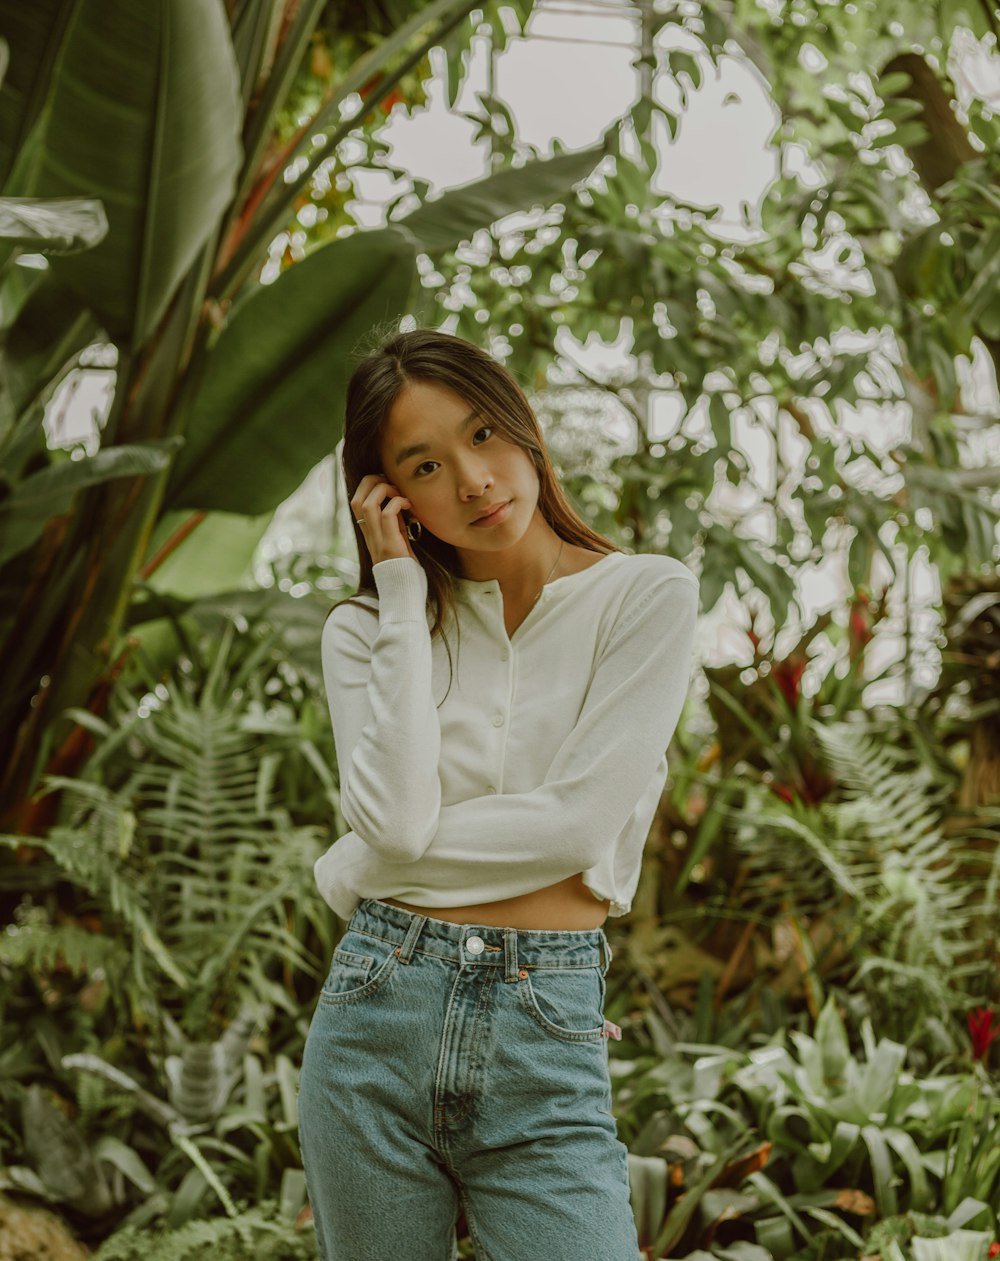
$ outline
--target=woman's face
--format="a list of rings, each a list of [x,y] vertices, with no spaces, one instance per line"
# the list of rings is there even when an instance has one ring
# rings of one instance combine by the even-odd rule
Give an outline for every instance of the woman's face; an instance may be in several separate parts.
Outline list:
[[[413,505],[405,511],[433,535],[461,550],[492,551],[509,547],[523,536],[533,518],[538,500],[539,480],[530,453],[504,437],[490,424],[490,419],[445,386],[429,381],[414,381],[405,386],[392,407],[381,446],[384,474]],[[511,501],[494,525],[473,525],[473,520],[489,508]]]

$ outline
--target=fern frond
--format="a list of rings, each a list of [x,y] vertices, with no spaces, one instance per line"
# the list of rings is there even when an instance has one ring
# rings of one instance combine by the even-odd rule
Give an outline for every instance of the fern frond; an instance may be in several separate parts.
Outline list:
[[[957,854],[941,828],[949,790],[928,769],[852,722],[814,727],[827,764],[841,786],[841,799],[782,812],[759,786],[747,792],[736,843],[747,856],[751,870],[749,889],[778,914],[790,904],[801,914],[814,916],[844,905],[868,955],[855,977],[859,983],[877,975],[893,978],[884,998],[908,1031],[917,1026],[920,1009],[941,1011],[965,1007],[966,1000],[956,985],[957,977],[976,973],[976,964],[965,966],[980,909],[975,890],[958,877]]]

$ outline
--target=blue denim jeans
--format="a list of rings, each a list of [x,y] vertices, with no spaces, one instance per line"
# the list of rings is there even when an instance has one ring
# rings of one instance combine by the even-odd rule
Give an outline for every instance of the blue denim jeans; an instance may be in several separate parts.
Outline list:
[[[299,1139],[322,1261],[455,1261],[458,1211],[463,1214],[479,1261],[641,1261],[629,1189],[627,1155],[613,1117],[603,1003],[611,952],[604,931],[529,930],[449,923],[368,898],[360,902],[336,948],[308,1033],[300,1076]]]

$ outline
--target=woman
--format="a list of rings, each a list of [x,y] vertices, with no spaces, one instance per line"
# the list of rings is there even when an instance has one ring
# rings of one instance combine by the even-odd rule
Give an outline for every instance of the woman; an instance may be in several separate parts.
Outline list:
[[[445,1261],[456,1256],[455,1224],[463,1212],[479,1261],[633,1261],[640,1256],[629,1196],[627,1157],[612,1115],[607,1036],[621,1032],[602,1016],[610,951],[602,922],[631,908],[644,842],[667,775],[665,754],[687,691],[698,587],[690,571],[670,557],[625,554],[583,523],[560,489],[535,416],[514,378],[484,351],[452,335],[421,329],[391,335],[359,363],[348,386],[343,465],[359,539],[360,593],[332,609],[321,636],[324,678],[333,723],[344,817],[351,827],[315,864],[320,894],[349,926],[337,946],[306,1040],[300,1086],[300,1141],[323,1261]]]

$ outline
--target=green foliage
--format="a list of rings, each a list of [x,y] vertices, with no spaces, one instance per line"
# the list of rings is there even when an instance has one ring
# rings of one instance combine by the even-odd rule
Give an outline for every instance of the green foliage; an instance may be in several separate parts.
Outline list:
[[[38,842],[57,870],[89,899],[109,940],[97,949],[81,949],[79,934],[56,933],[70,951],[66,965],[105,966],[118,998],[156,1022],[163,1011],[172,1013],[184,1031],[196,1037],[215,1032],[245,998],[264,1011],[276,996],[267,972],[282,964],[296,971],[317,966],[287,924],[287,912],[321,847],[321,828],[296,828],[273,794],[276,750],[269,755],[259,718],[269,678],[255,669],[269,642],[232,662],[235,627],[229,622],[201,676],[179,670],[145,700],[125,694],[116,706],[117,727],[108,726],[89,770],[107,776],[108,784],[52,776],[47,787],[62,789],[73,808],[67,819]],[[4,959],[39,965],[54,955],[50,934],[31,915],[0,946]]]
[[[854,1257],[877,1250],[874,1240],[861,1237],[875,1217],[893,1221],[902,1207],[920,1224],[936,1213],[943,1233],[971,1224],[995,1232],[997,1197],[1000,1191],[1000,1094],[976,1072],[919,1077],[905,1067],[905,1047],[875,1035],[869,1020],[861,1023],[862,1054],[854,1054],[843,1019],[830,998],[809,1035],[794,1029],[750,1050],[720,1044],[675,1042],[665,1056],[640,1054],[616,1064],[616,1104],[626,1133],[639,1115],[645,1117],[641,1133],[630,1137],[630,1171],[651,1255],[688,1255],[686,1248],[712,1243],[713,1255],[727,1256],[718,1246],[749,1239],[779,1258]]]
[[[0,2],[10,13],[12,58],[0,99],[0,165],[38,205],[0,204],[0,588],[0,624],[11,672],[0,713],[12,749],[0,794],[17,806],[57,752],[62,811],[55,826],[4,838],[13,923],[0,940],[0,1099],[1,1184],[80,1213],[133,1210],[98,1257],[313,1257],[314,1239],[291,1225],[304,1195],[296,1143],[296,1068],[329,917],[301,891],[339,805],[317,666],[282,671],[248,615],[261,592],[189,602],[206,569],[200,511],[238,513],[249,536],[333,444],[349,356],[372,313],[412,310],[506,354],[545,415],[575,408],[581,390],[611,397],[635,422],[636,450],[575,463],[550,425],[564,483],[596,528],[639,550],[671,550],[699,568],[706,608],[731,588],[781,622],[792,612],[797,579],[844,543],[852,604],[846,658],[809,699],[799,685],[806,658],[754,655],[755,680],[711,679],[722,774],[686,777],[713,794],[673,891],[706,900],[681,912],[792,930],[816,1022],[807,1035],[798,993],[770,991],[765,976],[727,995],[670,917],[627,952],[636,972],[608,998],[635,1039],[612,1064],[640,1234],[656,1256],[687,1243],[733,1261],[826,1261],[879,1247],[894,1261],[981,1254],[979,1228],[996,1227],[998,1110],[986,1063],[946,1076],[932,1052],[965,1052],[948,1017],[994,986],[996,847],[966,852],[947,810],[957,776],[938,727],[831,725],[861,710],[864,678],[853,618],[877,565],[898,576],[921,547],[944,577],[994,560],[998,475],[982,455],[998,418],[974,413],[958,386],[963,357],[999,353],[999,124],[974,100],[963,114],[944,71],[961,22],[981,36],[994,22],[985,8],[951,0],[914,4],[680,6],[652,15],[662,74],[681,99],[669,109],[647,92],[608,133],[602,166],[573,194],[601,153],[542,155],[518,139],[506,101],[482,92],[470,121],[493,146],[491,175],[412,211],[399,195],[385,231],[360,233],[346,205],[363,165],[394,173],[378,128],[393,105],[422,106],[430,47],[444,45],[453,106],[474,32],[466,1],[336,7],[310,0],[279,24],[263,0],[176,29],[163,93],[148,95],[162,54],[162,5],[148,5],[118,84],[112,47],[95,82],[80,42],[88,26]],[[655,135],[677,137],[709,73],[736,54],[753,62],[781,117],[772,137],[776,178],[735,241],[717,212],[661,191]],[[41,422],[46,397],[94,341],[110,336],[118,356],[115,400],[95,454],[47,452]],[[598,381],[561,354],[567,328],[582,342],[631,335],[636,370]],[[687,1015],[646,976],[658,951],[698,989]],[[501,50],[532,4],[477,9]],[[649,391],[671,394],[677,420],[661,440],[647,430]],[[273,239],[288,230],[277,284],[254,283]],[[192,165],[176,159],[196,117],[212,124]],[[978,657],[965,665],[986,692],[961,721],[984,717],[993,698]],[[46,85],[47,44],[63,54],[71,79]],[[27,246],[52,256],[46,270],[9,265]],[[530,202],[546,207],[531,225],[496,226]],[[105,719],[99,689],[131,657]],[[175,571],[170,595],[149,579],[167,554]],[[170,133],[172,146],[148,165],[148,136]],[[899,1233],[860,1237],[877,1210]],[[82,742],[60,743],[68,733],[98,737],[81,776]],[[83,88],[84,114],[67,108],[66,84]],[[349,137],[365,155],[351,170],[340,156]],[[100,169],[109,211],[93,200],[92,171]],[[299,642],[319,639],[307,614]],[[577,393],[558,393],[554,365]],[[282,1210],[265,1198],[281,1178]]]
[[[338,54],[355,53],[334,80],[330,51],[311,41],[324,4],[309,0],[279,22],[270,2],[252,0],[223,13],[212,0],[195,0],[175,22],[161,0],[120,21],[96,8],[24,10],[0,3],[10,43],[10,73],[0,89],[0,257],[0,635],[21,674],[0,696],[0,727],[11,751],[0,779],[0,812],[15,813],[65,739],[72,739],[79,710],[98,705],[112,666],[131,646],[119,634],[143,578],[173,553],[173,589],[189,593],[203,584],[201,539],[187,540],[206,512],[245,516],[243,534],[260,536],[274,510],[335,447],[352,353],[368,327],[422,308],[416,289],[418,248],[433,258],[481,222],[560,195],[599,161],[604,145],[502,173],[380,229],[360,233],[349,215],[306,255],[295,249],[288,275],[263,284],[271,243],[284,231],[298,241],[303,189],[339,168],[342,142],[384,116],[379,110],[437,45],[469,47],[471,0],[443,0],[413,9],[373,47],[360,48],[353,15],[346,13]],[[80,459],[48,450],[43,418],[53,390],[98,344],[110,352],[117,379],[111,408]],[[214,558],[218,583],[242,581],[245,554]],[[307,126],[296,114],[290,136],[283,129],[304,81],[315,107]],[[32,243],[49,255],[47,267],[22,267],[17,258]],[[24,222],[44,211],[47,231]]]
[[[189,1222],[177,1230],[163,1231],[127,1226],[119,1230],[101,1245],[93,1255],[93,1261],[196,1261],[208,1254],[220,1261],[313,1261],[317,1254],[314,1230],[310,1227],[300,1231],[281,1212],[280,1207],[274,1200],[265,1200],[253,1207],[243,1209],[237,1216],[208,1218]]]
[[[0,939],[0,1094],[20,1126],[0,1143],[6,1149],[1,1184],[88,1216],[133,1207],[175,1228],[215,1201],[234,1214],[233,1190],[260,1200],[275,1173],[302,1173],[294,1138],[302,1005],[323,973],[310,939],[327,955],[332,927],[324,907],[300,896],[338,806],[328,719],[317,730],[312,695],[319,674],[316,645],[298,670],[293,624],[280,633],[256,616],[235,634],[242,612],[209,603],[174,624],[187,650],[171,673],[156,670],[139,649],[128,677],[117,682],[107,723],[84,715],[97,740],[84,779],[61,782],[63,817],[36,846],[14,923]],[[312,604],[315,643],[328,600]],[[305,1193],[288,1183],[288,1207],[297,1212]],[[66,1097],[74,1100],[72,1119],[58,1105]],[[75,917],[60,910],[71,898]]]
[[[839,789],[817,805],[783,804],[764,785],[747,785],[733,812],[736,843],[749,868],[745,893],[762,919],[784,912],[806,919],[830,915],[837,927],[831,935],[832,960],[815,959],[817,983],[838,959],[850,965],[841,972],[852,989],[863,990],[881,1029],[909,1043],[926,1035],[929,1020],[967,1010],[971,993],[982,992],[991,970],[990,925],[986,910],[990,884],[960,875],[963,853],[943,831],[951,785],[910,754],[893,747],[890,728],[877,733],[861,723],[814,724],[811,729]]]
[[[506,231],[503,224],[446,258],[424,276],[441,313],[463,336],[488,339],[540,393],[543,410],[562,411],[550,397],[564,389],[568,408],[587,394],[614,398],[616,416],[634,421],[636,448],[598,475],[611,492],[609,504],[591,494],[587,509],[596,527],[649,551],[664,548],[698,563],[706,609],[732,584],[738,595],[760,591],[779,625],[788,613],[797,575],[826,558],[833,539],[848,546],[848,578],[853,587],[869,584],[876,559],[896,574],[922,546],[945,573],[991,563],[996,554],[998,474],[983,454],[982,429],[995,436],[996,416],[970,414],[969,399],[959,397],[957,360],[985,347],[997,361],[998,118],[974,100],[950,131],[927,133],[927,112],[950,117],[954,89],[941,68],[962,35],[956,22],[985,22],[945,3],[813,7],[744,3],[733,12],[713,5],[672,9],[654,17],[659,83],[680,89],[680,114],[642,95],[606,162],[564,205]],[[689,205],[670,188],[670,147],[653,147],[657,126],[684,127],[692,92],[736,45],[766,82],[780,120],[771,138],[777,172],[758,209],[744,204],[744,232],[735,237],[714,206]],[[635,364],[612,375],[591,373],[573,351],[566,333],[579,343],[615,343],[630,333]],[[650,392],[669,395],[677,418],[664,437],[651,435],[645,401]],[[917,46],[933,50],[917,83],[897,63]],[[583,503],[591,472],[566,481]],[[924,169],[929,151],[947,177],[933,180]]]

